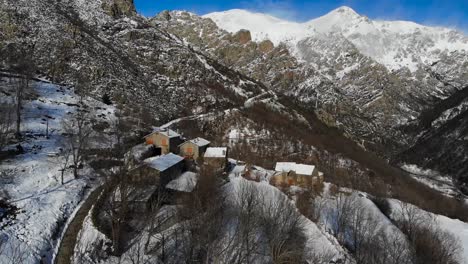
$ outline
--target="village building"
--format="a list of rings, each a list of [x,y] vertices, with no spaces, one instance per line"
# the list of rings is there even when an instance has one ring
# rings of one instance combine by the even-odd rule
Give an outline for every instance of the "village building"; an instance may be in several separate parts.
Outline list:
[[[228,163],[228,148],[226,147],[208,147],[203,157],[204,164],[213,168],[218,169],[225,169]]]
[[[138,184],[146,184],[153,185],[164,186],[171,181],[180,175],[181,175],[184,169],[184,158],[172,153],[164,155],[150,158],[144,160],[140,166],[131,171],[131,182]]]
[[[179,146],[179,154],[187,159],[191,159],[196,160],[200,157],[202,157],[208,147],[210,143],[211,142],[207,140],[199,137],[197,138],[186,141]]]
[[[297,186],[305,188],[309,187],[323,183],[323,174],[318,171],[314,165],[300,164],[293,162],[277,162],[275,168],[276,173],[272,177],[271,181],[277,186]]]
[[[163,129],[157,128],[150,134],[144,137],[147,145],[153,145],[161,150],[161,154],[176,153],[178,152],[178,147],[183,141],[180,134],[170,129]]]

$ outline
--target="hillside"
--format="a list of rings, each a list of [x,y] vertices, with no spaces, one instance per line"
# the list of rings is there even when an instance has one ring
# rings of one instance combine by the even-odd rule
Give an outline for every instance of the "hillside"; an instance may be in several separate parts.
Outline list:
[[[266,15],[240,10],[233,10],[205,15],[201,17],[185,12],[164,13],[154,19],[182,38],[230,66],[263,82],[277,92],[287,96],[313,111],[324,122],[339,129],[366,148],[392,160],[397,164],[414,163],[439,171],[454,178],[458,185],[463,186],[465,181],[461,163],[467,155],[465,146],[455,153],[445,146],[434,144],[434,151],[444,155],[431,155],[431,150],[414,146],[423,144],[424,140],[439,142],[437,130],[443,127],[450,127],[445,136],[446,144],[465,145],[466,141],[451,131],[463,131],[463,125],[456,120],[463,120],[467,62],[467,37],[459,32],[444,28],[429,27],[403,21],[374,21],[358,14],[348,7],[342,7],[323,16],[304,23],[289,22]],[[413,147],[414,157],[427,157],[426,161],[410,158],[406,160],[399,154]],[[449,158],[459,165],[443,168],[434,164],[443,164]],[[434,141],[429,138],[421,135],[434,135]]]
[[[82,205],[91,208],[88,213],[79,211],[83,222],[74,250],[74,263],[135,263],[153,261],[176,263],[195,261],[210,263],[262,263],[303,261],[313,263],[418,263],[427,251],[447,250],[446,242],[466,248],[466,238],[456,233],[466,228],[466,162],[468,158],[467,122],[468,40],[462,33],[444,28],[433,28],[402,21],[373,21],[345,6],[305,23],[288,22],[268,15],[235,10],[201,16],[183,11],[165,11],[150,19],[137,14],[132,0],[0,0],[0,101],[5,109],[18,110],[23,124],[17,134],[10,116],[0,115],[0,133],[6,140],[0,146],[0,254],[0,262],[51,263],[61,247],[62,237]],[[208,139],[213,146],[228,146],[230,159],[225,171],[205,171],[204,163],[190,165],[191,179],[198,179],[193,191],[183,194],[171,192],[148,211],[125,214],[127,204],[117,198],[134,178],[128,151],[143,143],[142,139],[156,127],[175,129],[186,139],[200,137]],[[315,165],[326,176],[320,191],[297,187],[277,188],[270,181],[277,161],[291,161]],[[439,242],[419,249],[420,237],[414,238],[401,224],[405,221],[385,210],[399,203],[413,205],[437,219],[421,226]],[[353,217],[366,216],[357,224],[338,231],[341,198],[354,203]],[[84,131],[89,133],[82,159],[67,153],[67,143]],[[364,223],[376,228],[360,234],[367,239],[361,248],[348,239],[348,228],[354,232]],[[248,189],[255,205],[245,208],[243,191]],[[104,191],[92,201],[86,198],[98,186]],[[28,88],[18,105],[18,90],[24,82]],[[322,205],[319,216],[311,213],[318,204]],[[159,186],[156,193],[166,195],[166,186]],[[453,259],[467,254],[453,252]],[[119,202],[123,205],[117,209],[111,207]],[[401,259],[390,257],[401,252]],[[457,228],[446,227],[456,222]],[[297,221],[290,226],[289,218]]]

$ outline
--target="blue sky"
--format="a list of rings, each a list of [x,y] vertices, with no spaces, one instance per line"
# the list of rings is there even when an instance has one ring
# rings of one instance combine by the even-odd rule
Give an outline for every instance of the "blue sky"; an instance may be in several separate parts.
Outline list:
[[[292,0],[252,0],[250,1],[242,0],[140,0],[134,0],[139,13],[148,16],[152,16],[163,10],[186,10],[201,15],[211,12],[218,11],[222,11],[235,8],[247,9],[253,11],[268,13],[275,16],[294,21],[306,21],[324,14],[338,7],[345,5],[350,7],[360,14],[373,18],[396,20],[408,20],[427,25],[436,25],[452,27],[468,32],[468,0],[321,0],[323,1],[315,0],[304,1]]]

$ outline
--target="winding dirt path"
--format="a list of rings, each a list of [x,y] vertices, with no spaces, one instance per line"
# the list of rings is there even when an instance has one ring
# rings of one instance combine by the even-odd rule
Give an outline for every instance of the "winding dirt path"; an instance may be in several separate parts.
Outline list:
[[[55,264],[71,264],[71,258],[73,255],[76,242],[77,236],[82,227],[83,222],[89,211],[94,204],[97,200],[103,188],[102,186],[97,188],[88,196],[86,200],[79,209],[65,231],[65,233],[60,243],[57,254],[53,262]]]

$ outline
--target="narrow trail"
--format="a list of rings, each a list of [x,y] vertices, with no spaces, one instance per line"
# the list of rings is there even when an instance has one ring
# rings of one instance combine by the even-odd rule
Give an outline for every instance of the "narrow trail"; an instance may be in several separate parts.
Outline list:
[[[90,194],[86,200],[78,210],[78,211],[68,226],[60,243],[57,254],[53,262],[55,264],[71,264],[71,258],[73,255],[76,242],[77,236],[82,227],[83,222],[89,211],[97,200],[103,188],[102,186],[97,188]]]

